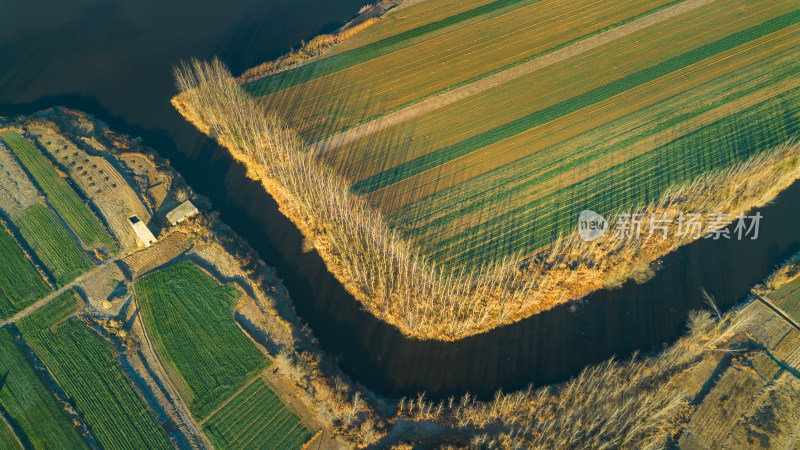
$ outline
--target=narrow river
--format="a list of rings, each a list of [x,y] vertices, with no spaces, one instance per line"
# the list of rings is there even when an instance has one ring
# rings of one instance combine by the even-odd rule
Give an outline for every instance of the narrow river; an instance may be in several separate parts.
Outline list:
[[[757,241],[700,241],[663,259],[663,268],[652,281],[593,295],[575,308],[562,307],[491,332],[452,343],[412,341],[365,313],[326,270],[318,255],[301,253],[301,236],[294,226],[279,213],[274,201],[244,175],[222,150],[181,119],[168,102],[175,90],[170,67],[189,57],[209,58],[217,54],[236,73],[280,54],[321,32],[333,30],[355,15],[364,0],[321,1],[237,0],[223,4],[206,0],[164,2],[154,1],[126,2],[115,0],[42,1],[36,2],[3,2],[0,12],[0,115],[25,114],[56,105],[85,110],[122,132],[141,138],[169,160],[198,192],[210,198],[225,221],[252,244],[268,264],[275,267],[288,288],[300,316],[310,325],[324,349],[338,358],[343,369],[360,383],[383,395],[410,395],[423,390],[435,398],[468,391],[487,398],[500,388],[506,391],[565,380],[587,365],[616,355],[623,358],[637,350],[649,352],[675,339],[683,330],[688,311],[703,307],[702,287],[715,296],[721,306],[731,306],[786,257],[800,250],[800,185],[795,185],[762,211],[761,235]]]

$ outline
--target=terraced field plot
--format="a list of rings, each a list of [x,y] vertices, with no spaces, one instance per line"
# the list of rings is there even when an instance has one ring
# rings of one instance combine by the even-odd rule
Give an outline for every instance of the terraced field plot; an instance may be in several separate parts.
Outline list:
[[[109,235],[102,224],[75,192],[59,175],[49,160],[29,142],[17,133],[9,132],[0,133],[0,138],[5,142],[42,190],[51,204],[84,244],[88,246],[101,245],[112,253],[117,251],[116,244]]]
[[[259,377],[205,422],[204,429],[211,440],[220,449],[268,448],[273,449],[299,449],[312,435],[300,422],[299,418],[286,406],[269,386]]]
[[[174,382],[182,385],[181,393],[194,416],[201,420],[208,416],[212,411],[268,366],[269,362],[236,324],[233,315],[233,308],[242,293],[232,285],[221,286],[212,278],[191,262],[184,262],[166,267],[139,279],[135,285],[136,295],[139,302],[144,322],[155,350]]]
[[[7,230],[0,226],[0,252],[3,256],[0,260],[0,317],[8,317],[23,309],[50,292],[50,288],[20,247],[14,240]]]
[[[790,283],[773,292],[769,296],[774,302],[788,314],[793,317],[796,321],[800,322],[800,276],[797,279]]]
[[[21,448],[17,440],[12,431],[6,423],[0,421],[0,448],[12,450]]]
[[[135,448],[172,448],[171,443],[133,387],[117,362],[118,353],[82,322],[64,319],[79,309],[79,302],[74,293],[69,290],[17,324],[24,338],[34,350],[85,420],[93,435],[104,448],[112,449]]]
[[[68,448],[73,449],[88,448],[62,408],[35,372],[13,339],[10,331],[4,327],[0,331],[0,405],[11,418],[18,430],[22,442],[35,448]],[[19,448],[16,439],[4,422],[0,419],[0,448],[6,449]]]
[[[72,281],[92,266],[92,262],[51,210],[42,204],[35,204],[16,216],[13,220],[23,238],[46,268],[57,284],[62,286]]]
[[[321,157],[352,183],[352,190],[383,212],[391,224],[437,261],[456,267],[530,254],[573,230],[578,213],[588,208],[606,215],[656,199],[667,187],[725,167],[800,136],[800,65],[800,4],[796,1],[714,0],[594,2],[588,0],[478,3],[469,19],[453,19],[466,11],[449,3],[432,0],[398,10],[409,19],[403,22],[389,16],[324,57],[297,68],[244,86],[247,91],[286,117],[308,142],[332,142],[318,147]],[[469,94],[447,100],[448,92],[473,86]],[[490,76],[496,79],[491,85],[479,84]]]

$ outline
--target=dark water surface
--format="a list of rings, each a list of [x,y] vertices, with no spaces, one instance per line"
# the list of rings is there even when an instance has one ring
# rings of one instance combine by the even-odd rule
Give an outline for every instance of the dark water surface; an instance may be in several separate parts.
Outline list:
[[[220,56],[235,73],[281,54],[322,31],[330,31],[354,16],[364,0],[304,0],[300,1],[240,0],[230,2],[83,0],[14,1],[0,0],[0,115],[24,114],[59,105],[84,110],[107,122],[112,128],[142,138],[173,164],[196,190],[210,198],[225,221],[246,238],[285,281],[301,317],[310,325],[324,349],[339,358],[343,369],[359,382],[386,395],[410,394],[423,389],[433,396],[457,395],[467,390],[485,397],[500,389],[510,391],[527,385],[557,382],[576,374],[582,367],[615,355],[623,357],[636,350],[650,351],[678,337],[689,311],[705,305],[699,289],[706,288],[724,307],[734,303],[784,259],[800,249],[800,184],[787,191],[770,207],[764,208],[760,240],[754,241],[701,241],[664,258],[664,267],[650,283],[593,295],[572,312],[565,306],[500,329],[454,343],[410,341],[364,312],[328,273],[318,256],[300,252],[301,234],[278,212],[274,201],[255,184],[243,178],[243,172],[219,148],[183,121],[168,102],[175,91],[170,68],[184,58]]]

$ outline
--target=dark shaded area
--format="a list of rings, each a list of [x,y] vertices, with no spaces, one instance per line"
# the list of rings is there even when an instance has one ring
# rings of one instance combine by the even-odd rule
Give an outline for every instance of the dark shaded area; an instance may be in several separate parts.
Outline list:
[[[112,128],[139,137],[170,160],[198,192],[211,198],[222,219],[248,240],[285,281],[301,317],[310,324],[324,349],[339,358],[343,369],[355,379],[382,394],[401,395],[425,389],[432,398],[469,391],[487,397],[500,388],[507,391],[528,385],[558,382],[576,374],[583,366],[616,355],[623,357],[638,349],[649,351],[679,336],[689,310],[705,306],[699,289],[706,288],[725,307],[742,297],[782,259],[799,250],[800,186],[793,187],[772,206],[765,209],[759,241],[701,241],[665,258],[663,270],[649,283],[594,295],[575,308],[562,307],[492,332],[453,343],[411,341],[362,310],[326,270],[318,255],[301,253],[301,236],[295,227],[278,212],[275,202],[214,144],[181,119],[168,102],[175,90],[170,67],[187,57],[209,58],[218,54],[236,73],[276,56],[323,30],[329,31],[354,16],[364,0],[278,2],[274,0],[240,0],[235,2],[185,1],[180,2],[80,0],[67,2],[49,1],[4,3],[0,28],[0,115],[24,114],[58,105],[84,110],[107,122]]]
[[[748,295],[750,288],[761,281],[779,264],[800,249],[800,208],[800,184],[796,184],[780,195],[772,205],[761,209],[760,237],[756,240],[701,240],[661,259],[662,267],[653,279],[642,285],[628,283],[620,289],[598,292],[576,305],[565,305],[493,331],[452,343],[410,340],[365,312],[326,271],[321,259],[314,254],[303,254],[298,243],[301,236],[275,209],[274,201],[259,194],[260,187],[233,173],[226,181],[230,198],[241,199],[241,213],[251,217],[251,222],[237,224],[236,229],[245,236],[252,236],[269,227],[268,242],[259,241],[259,248],[287,256],[293,274],[298,277],[285,280],[300,315],[309,323],[325,349],[339,357],[342,368],[357,380],[382,394],[407,395],[424,390],[433,398],[462,394],[466,389],[487,399],[498,389],[509,391],[526,387],[530,383],[541,385],[562,381],[577,374],[585,365],[600,362],[613,356],[625,358],[637,351],[656,351],[683,334],[688,311],[708,308],[701,289],[708,291],[722,308],[728,308]],[[306,285],[301,280],[314,280]]]

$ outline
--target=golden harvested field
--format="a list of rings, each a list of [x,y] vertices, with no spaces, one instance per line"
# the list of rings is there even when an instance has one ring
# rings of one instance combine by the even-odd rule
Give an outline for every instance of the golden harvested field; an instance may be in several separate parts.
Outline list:
[[[263,99],[267,106],[284,111],[291,124],[299,128],[305,137],[312,140],[357,124],[391,109],[403,106],[494,71],[509,67],[564,44],[668,4],[670,0],[628,0],[617,2],[571,0],[558,2],[519,2],[505,13],[464,26],[451,26],[447,33],[417,42],[403,41],[405,47],[267,96]],[[319,125],[319,117],[325,117],[325,126]],[[380,29],[380,24],[367,29]]]
[[[351,190],[383,213],[389,224],[439,263],[461,268],[531,254],[572,231],[579,212],[586,208],[605,214],[656,200],[669,186],[684,183],[710,171],[724,168],[800,136],[800,1],[711,0],[598,2],[589,0],[465,2],[427,0],[396,10],[365,30],[304,65],[243,86],[246,91],[287,120],[322,159],[351,184]]]
[[[358,175],[351,177],[355,182],[396,167],[442,148],[455,145],[468,139],[534,113],[558,106],[569,100],[585,94],[591,96],[579,106],[590,106],[607,99],[646,84],[629,78],[663,61],[675,58],[760,23],[781,12],[754,5],[752,0],[719,0],[686,16],[680,16],[656,26],[616,40],[610,44],[516,79],[364,138],[350,145],[332,150],[327,157],[334,166],[340,160],[356,160],[362,158],[368,162],[357,168]],[[692,67],[674,65],[643,81],[651,83],[660,81],[673,88],[700,82],[696,71],[689,75],[679,71],[692,72]],[[614,81],[621,81],[619,88],[607,94],[597,90]],[[732,49],[709,57],[728,58],[739,49]],[[737,9],[749,3],[751,8],[748,15]],[[693,64],[709,64],[708,59],[699,59]],[[759,51],[772,51],[764,45],[758,47]],[[716,11],[718,5],[725,5],[725,11]],[[399,145],[405,151],[394,151]],[[371,157],[379,151],[378,158]]]

